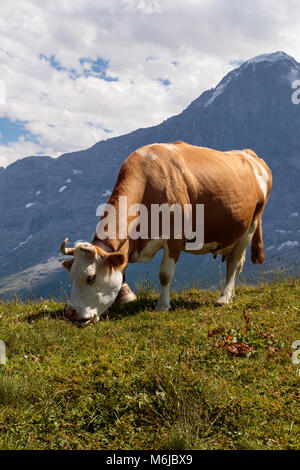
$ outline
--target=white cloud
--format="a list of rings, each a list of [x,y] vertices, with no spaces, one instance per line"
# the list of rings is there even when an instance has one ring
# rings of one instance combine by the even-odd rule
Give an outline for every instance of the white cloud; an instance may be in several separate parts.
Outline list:
[[[276,0],[231,2],[224,0],[117,0],[111,2],[100,0],[53,0],[47,3],[36,0],[2,0],[0,23],[0,78],[5,83],[6,99],[0,106],[0,116],[24,122],[33,139],[25,135],[18,140],[0,145],[0,165],[4,166],[24,156],[38,154],[57,156],[61,153],[85,148],[100,140],[161,122],[168,117],[179,112],[206,89],[213,86],[232,68],[230,62],[244,59],[263,53],[283,50],[300,60],[300,49],[298,34],[300,22],[298,1],[280,2]],[[112,78],[118,77],[118,81],[106,81],[99,75],[83,74],[85,65],[78,60],[85,58],[95,61],[99,56],[110,62],[105,75]],[[51,56],[60,66],[60,71],[50,66]],[[171,83],[166,87],[159,79],[167,80]]]

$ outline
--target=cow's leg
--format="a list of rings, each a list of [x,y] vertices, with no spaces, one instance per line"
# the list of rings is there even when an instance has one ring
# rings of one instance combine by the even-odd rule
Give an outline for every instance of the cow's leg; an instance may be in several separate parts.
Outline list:
[[[159,298],[155,310],[159,310],[166,311],[170,309],[170,285],[172,281],[174,275],[176,264],[175,260],[169,256],[169,251],[167,245],[164,249],[164,251],[160,267],[159,276],[161,287],[160,297]]]
[[[226,256],[226,280],[224,289],[221,295],[217,301],[217,305],[223,305],[227,304],[231,301],[234,296],[235,292],[235,282],[237,277],[242,270],[245,261],[246,255],[246,250],[252,238],[257,226],[257,222],[255,221],[248,230],[235,245],[230,255]]]

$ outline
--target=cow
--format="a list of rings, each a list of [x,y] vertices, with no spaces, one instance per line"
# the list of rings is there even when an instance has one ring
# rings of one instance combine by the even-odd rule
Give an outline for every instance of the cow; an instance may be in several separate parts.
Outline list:
[[[251,241],[251,259],[253,263],[262,263],[264,259],[264,250],[262,237],[262,215],[272,187],[272,173],[268,166],[251,149],[224,151],[194,146],[180,141],[172,143],[155,143],[144,146],[131,153],[121,166],[113,191],[107,201],[108,206],[113,208],[116,216],[116,233],[112,236],[104,229],[98,227],[109,216],[107,211],[103,213],[94,236],[91,242],[79,242],[72,248],[66,248],[67,239],[61,244],[61,253],[74,257],[62,262],[63,267],[70,271],[72,286],[71,294],[65,314],[70,320],[87,322],[96,321],[117,299],[120,303],[132,300],[136,296],[124,282],[123,274],[128,263],[149,262],[160,249],[164,250],[159,272],[161,288],[156,310],[166,310],[170,308],[170,287],[180,253],[184,251],[193,254],[204,254],[211,253],[215,258],[219,253],[226,262],[226,276],[225,287],[215,304],[227,305],[235,295],[235,281],[243,267],[247,247]],[[139,212],[127,213],[125,222],[121,213],[120,200],[126,196],[129,206],[143,205],[146,209],[156,205],[172,207],[175,203],[178,207],[192,206],[192,217],[196,216],[194,208],[199,205],[204,207],[203,224],[203,239],[199,246],[190,248],[186,235],[176,236],[174,225],[175,216],[170,218],[171,230],[169,238],[163,235],[161,215],[156,230],[156,236],[151,238],[149,225],[153,224],[151,217],[147,218],[148,230],[145,237],[131,237],[129,228],[138,218]],[[123,223],[122,236],[120,236],[121,222]]]

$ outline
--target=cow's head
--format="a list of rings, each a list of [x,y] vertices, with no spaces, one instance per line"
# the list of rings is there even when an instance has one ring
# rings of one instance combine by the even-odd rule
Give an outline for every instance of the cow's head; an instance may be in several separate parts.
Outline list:
[[[65,239],[60,248],[61,253],[72,256],[74,258],[62,262],[63,267],[70,271],[70,276],[72,284],[71,296],[66,310],[66,314],[69,319],[75,321],[97,321],[102,313],[106,311],[116,298],[121,287],[123,278],[122,271],[126,264],[126,258],[124,254],[120,252],[107,253],[102,249],[87,242],[81,242],[76,244],[74,248],[66,248],[67,239]]]

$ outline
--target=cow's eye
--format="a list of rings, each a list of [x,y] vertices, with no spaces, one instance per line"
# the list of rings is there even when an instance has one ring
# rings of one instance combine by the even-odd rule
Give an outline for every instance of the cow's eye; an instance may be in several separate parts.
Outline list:
[[[91,275],[87,277],[87,282],[88,284],[92,284],[95,280],[96,279],[96,275]]]

